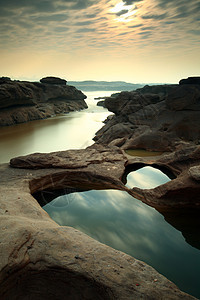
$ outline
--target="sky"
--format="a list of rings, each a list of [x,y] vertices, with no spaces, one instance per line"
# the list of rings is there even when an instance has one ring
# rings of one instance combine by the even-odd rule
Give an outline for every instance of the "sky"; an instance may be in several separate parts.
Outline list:
[[[26,80],[37,80],[46,76],[55,76],[71,80],[104,80],[108,81],[119,80],[134,83],[178,83],[179,79],[200,75],[200,0],[101,0],[0,0],[0,76],[7,76],[13,79]]]

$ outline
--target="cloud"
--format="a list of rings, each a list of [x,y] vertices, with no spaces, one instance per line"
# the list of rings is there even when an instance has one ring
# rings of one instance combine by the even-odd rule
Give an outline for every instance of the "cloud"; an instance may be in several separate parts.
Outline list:
[[[120,16],[127,13],[129,10],[122,10],[117,13],[115,14],[118,16]]]
[[[93,28],[81,28],[76,31],[78,33],[93,32],[97,29]]]
[[[150,15],[147,14],[142,16],[142,19],[148,19],[161,20],[165,19],[167,17],[167,13],[162,14],[158,15],[160,14],[148,14]]]
[[[93,0],[54,0],[56,1],[48,0],[33,0],[35,1],[29,0],[22,0],[18,1],[14,0],[0,0],[0,6],[7,10],[20,9],[20,8],[27,9],[32,9],[33,11],[42,12],[54,12],[64,8],[75,10],[80,10],[88,7],[94,4],[96,2]]]
[[[189,18],[191,21],[200,11],[200,3],[195,0],[189,0],[191,1],[183,0],[175,0],[177,1],[171,0],[167,0],[169,1],[163,0],[157,0],[157,7],[163,9],[167,10],[169,13],[169,10],[172,14],[172,18],[178,18],[176,19],[183,18]]]
[[[38,22],[58,22],[65,21],[68,17],[68,15],[66,14],[49,14],[51,15],[47,14],[49,15],[40,15],[30,17],[35,21]]]
[[[90,21],[86,21],[78,22],[74,23],[75,26],[82,26],[89,25],[93,24],[93,21],[92,21],[88,20]]]
[[[124,5],[132,5],[136,3],[136,2],[140,2],[144,0],[124,0],[122,1],[126,4]]]
[[[64,53],[70,54],[74,57],[79,54],[83,57],[102,57],[103,54],[107,59],[115,56],[119,58],[127,53],[149,53],[154,54],[159,48],[159,53],[166,51],[166,48],[178,48],[188,52],[192,44],[198,45],[199,41],[198,37],[200,25],[199,23],[200,2],[192,0],[190,2],[183,0],[142,0],[138,1],[128,0],[124,0],[120,11],[111,12],[117,3],[122,2],[119,0],[101,0],[97,1],[91,0],[24,0],[0,0],[1,9],[0,14],[0,29],[1,49],[11,51],[15,48],[28,53],[30,50],[48,52],[53,51],[57,54],[58,48]]]
[[[128,26],[128,28],[138,28],[143,26],[143,24],[138,24],[134,25]]]
[[[64,32],[69,31],[69,28],[60,26],[56,27],[54,30],[55,32],[59,32],[63,33]]]

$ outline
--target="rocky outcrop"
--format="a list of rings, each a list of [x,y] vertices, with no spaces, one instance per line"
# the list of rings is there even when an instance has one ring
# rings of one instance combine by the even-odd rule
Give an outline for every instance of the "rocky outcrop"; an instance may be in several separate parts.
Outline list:
[[[40,79],[40,82],[46,84],[51,84],[62,85],[66,85],[67,81],[64,79],[59,78],[50,76],[48,77],[47,77]]]
[[[0,126],[6,126],[38,119],[42,119],[61,113],[67,113],[71,111],[87,108],[87,106],[84,100],[86,97],[82,92],[71,86],[66,85],[66,81],[63,79],[48,77],[41,80],[43,83],[36,82],[16,81],[12,81],[8,78],[3,77],[0,81]]]
[[[186,143],[198,144],[200,140],[200,85],[193,85],[177,85],[148,87],[132,92],[123,92],[113,99],[113,97],[105,99],[105,106],[111,111],[116,114],[108,121],[105,126],[98,131],[94,139],[97,143],[119,145],[124,149],[132,149],[139,148],[156,151],[172,151],[180,147]]]
[[[190,84],[195,85],[197,85],[195,84],[200,85],[200,77],[188,77],[187,79],[183,79],[179,81],[179,84]]]
[[[199,189],[200,189],[199,182],[200,146],[189,146],[171,153],[165,153],[161,156],[149,157],[131,157],[118,147],[107,147],[95,144],[86,149],[78,150],[71,150],[55,152],[48,154],[37,153],[11,159],[10,166],[15,168],[30,169],[41,169],[58,168],[67,169],[69,173],[62,184],[68,186],[75,188],[88,190],[89,189],[117,189],[126,191],[134,197],[155,208],[161,210],[167,210],[173,208],[182,208],[186,207],[195,208],[200,208]],[[165,184],[150,190],[146,189],[144,190],[137,188],[128,189],[124,184],[126,183],[126,175],[133,170],[140,168],[147,165],[155,167],[166,173],[172,174],[172,180]],[[39,182],[33,181],[38,191],[47,188],[51,188],[52,182],[46,183],[40,178]],[[36,192],[35,188],[31,188],[32,192]],[[55,185],[55,180],[60,180],[59,176],[58,178],[53,180]],[[77,168],[80,173],[77,175]],[[73,176],[77,176],[76,180]],[[192,200],[190,196],[192,193]],[[64,186],[58,187],[63,188]]]
[[[126,155],[119,149],[94,145],[86,149],[65,151],[48,154],[35,154],[16,158],[11,160],[10,164],[12,168],[5,164],[0,166],[1,175],[0,188],[0,236],[1,240],[0,251],[3,255],[0,261],[0,296],[1,300],[14,299],[63,299],[66,295],[67,299],[174,299],[195,299],[194,297],[182,292],[170,281],[146,264],[96,241],[75,229],[68,227],[62,227],[56,224],[40,206],[31,194],[45,189],[78,188],[94,189],[107,188],[113,188],[123,190],[132,193],[121,181],[127,164],[132,163]],[[174,156],[180,165],[181,157]],[[154,163],[150,159],[148,163]],[[167,159],[164,155],[163,160]]]

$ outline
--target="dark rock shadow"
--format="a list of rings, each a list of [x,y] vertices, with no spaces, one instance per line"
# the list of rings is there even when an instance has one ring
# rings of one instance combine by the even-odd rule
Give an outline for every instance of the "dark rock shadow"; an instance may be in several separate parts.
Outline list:
[[[200,209],[195,209],[185,208],[183,209],[178,209],[167,211],[161,211],[157,210],[164,216],[164,218],[168,223],[181,232],[186,242],[192,246],[200,250],[200,236],[199,232],[200,226]]]

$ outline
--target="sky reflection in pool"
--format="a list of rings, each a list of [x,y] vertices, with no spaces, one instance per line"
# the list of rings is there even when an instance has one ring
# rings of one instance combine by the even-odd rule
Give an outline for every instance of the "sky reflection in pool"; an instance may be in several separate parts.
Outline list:
[[[170,181],[170,178],[158,169],[148,166],[146,166],[136,171],[130,172],[127,177],[127,182],[126,186],[130,188],[136,187],[144,189],[150,189]]]
[[[135,199],[125,192],[113,190],[93,191],[74,193],[59,197],[43,207],[53,219],[59,224],[63,226],[71,226],[82,231],[101,242],[131,255],[146,262],[151,265],[161,273],[174,282],[183,290],[196,296],[200,296],[199,280],[200,276],[200,251],[192,247],[186,243],[181,233],[175,229],[165,221],[162,215],[152,208]]]

